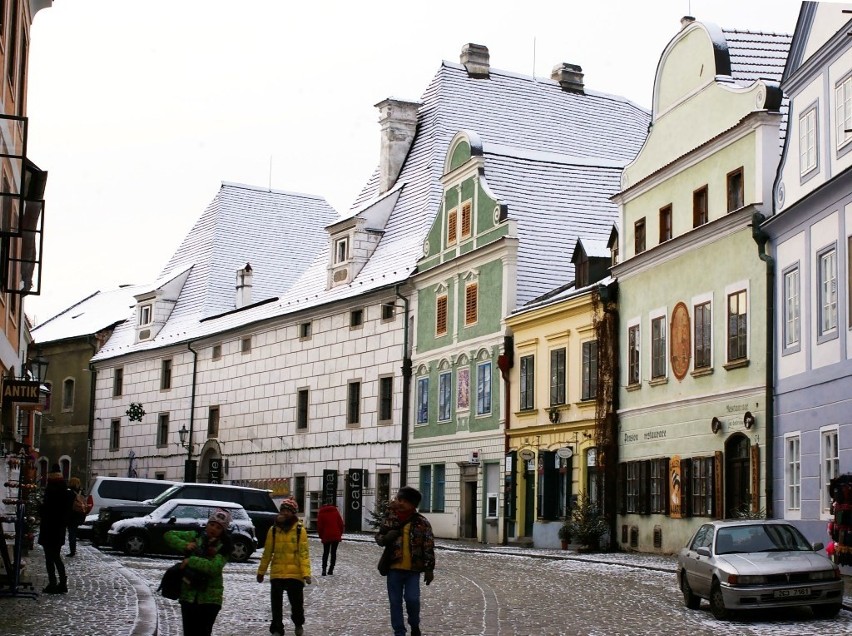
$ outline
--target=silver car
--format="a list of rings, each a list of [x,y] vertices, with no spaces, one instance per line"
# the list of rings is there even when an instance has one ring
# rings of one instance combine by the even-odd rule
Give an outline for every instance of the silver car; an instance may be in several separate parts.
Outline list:
[[[735,610],[804,606],[810,606],[817,618],[830,618],[837,615],[842,606],[843,584],[839,568],[826,557],[816,552],[824,547],[821,543],[811,545],[797,528],[781,520],[745,520],[741,521],[715,521],[703,524],[680,552],[678,558],[678,578],[685,605],[690,609],[698,609],[701,598],[709,600],[711,612],[718,620],[726,620]]]

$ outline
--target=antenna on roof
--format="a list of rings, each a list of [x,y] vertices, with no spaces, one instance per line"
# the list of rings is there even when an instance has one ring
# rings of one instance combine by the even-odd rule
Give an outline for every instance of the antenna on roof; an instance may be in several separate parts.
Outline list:
[[[535,81],[535,79],[536,49],[536,39],[534,35],[533,42],[533,59],[532,76]]]

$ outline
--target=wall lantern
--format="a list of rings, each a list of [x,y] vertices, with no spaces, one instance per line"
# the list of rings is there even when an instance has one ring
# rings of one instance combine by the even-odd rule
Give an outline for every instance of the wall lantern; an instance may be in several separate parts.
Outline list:
[[[713,417],[711,421],[711,429],[714,434],[718,434],[722,427],[722,422],[717,417]]]
[[[31,359],[29,364],[30,368],[30,371],[35,379],[41,383],[45,382],[49,361],[42,355],[40,350],[38,350],[35,357]]]
[[[753,415],[750,411],[746,411],[743,418],[743,422],[746,429],[751,429],[755,423],[755,419]]]
[[[549,421],[553,424],[559,423],[560,419],[560,413],[558,407],[552,407],[548,409],[548,415]]]
[[[180,441],[180,445],[184,448],[188,448],[188,436],[189,432],[186,428],[185,423],[178,432]]]

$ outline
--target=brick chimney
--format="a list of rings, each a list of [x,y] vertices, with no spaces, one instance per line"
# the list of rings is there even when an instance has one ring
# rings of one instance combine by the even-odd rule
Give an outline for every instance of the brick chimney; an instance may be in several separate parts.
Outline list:
[[[388,98],[375,105],[380,111],[379,121],[381,128],[381,138],[379,174],[379,187],[380,193],[386,192],[395,184],[415,136],[417,124],[417,117],[419,102],[412,102]]]
[[[469,76],[473,78],[489,78],[490,66],[490,56],[487,46],[471,43],[469,43],[463,46],[460,57],[460,63],[465,66]]]
[[[248,262],[245,267],[237,271],[236,278],[236,298],[235,303],[237,310],[252,303],[252,267]]]
[[[559,83],[563,91],[575,93],[584,94],[584,75],[580,66],[575,64],[563,63],[555,66],[552,71],[551,78]]]

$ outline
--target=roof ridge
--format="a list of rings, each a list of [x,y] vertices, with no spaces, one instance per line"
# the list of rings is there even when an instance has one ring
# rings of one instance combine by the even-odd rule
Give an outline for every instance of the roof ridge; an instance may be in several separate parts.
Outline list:
[[[249,184],[245,184],[237,182],[231,182],[222,180],[221,185],[222,189],[227,188],[242,189],[273,194],[278,194],[306,198],[320,200],[326,199],[322,195],[282,190],[260,186],[256,186]]]
[[[96,291],[76,302],[53,316],[33,327],[30,331],[34,331],[55,320],[82,304],[99,294],[102,293],[100,289]]]

